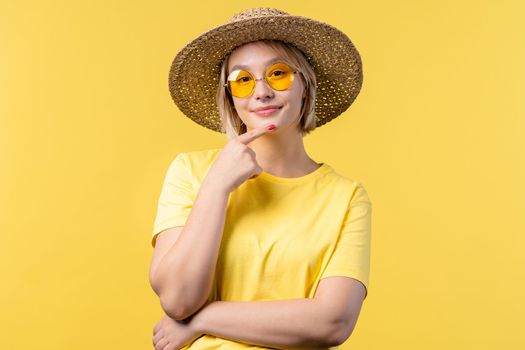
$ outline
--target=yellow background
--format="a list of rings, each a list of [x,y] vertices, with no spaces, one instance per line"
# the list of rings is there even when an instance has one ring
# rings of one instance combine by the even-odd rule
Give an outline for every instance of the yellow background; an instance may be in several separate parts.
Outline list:
[[[364,86],[354,104],[342,116],[304,138],[307,150],[314,160],[327,162],[342,173],[363,182],[374,204],[372,258],[369,294],[355,330],[342,349],[524,349],[523,320],[525,313],[525,226],[524,222],[525,174],[525,26],[523,1],[227,1],[187,1],[4,1],[0,2],[0,349],[152,349],[152,328],[161,315],[160,305],[147,280],[151,254],[150,237],[160,187],[169,163],[178,152],[223,146],[227,139],[186,119],[170,99],[166,77],[173,57],[186,42],[247,7],[269,6],[330,23],[347,33],[363,56]]]

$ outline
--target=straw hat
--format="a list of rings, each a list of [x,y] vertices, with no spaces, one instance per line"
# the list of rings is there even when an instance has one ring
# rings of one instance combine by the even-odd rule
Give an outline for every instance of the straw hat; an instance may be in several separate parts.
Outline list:
[[[190,42],[179,51],[172,63],[169,74],[169,89],[174,102],[185,115],[197,123],[214,131],[221,132],[221,121],[216,100],[216,95],[219,84],[220,68],[225,56],[237,47],[249,42],[263,39],[280,40],[294,46],[302,51],[314,70],[317,80],[315,110],[317,128],[335,118],[348,109],[360,92],[363,78],[361,58],[356,48],[346,34],[331,25],[306,17],[290,15],[283,11],[273,8],[252,8],[236,14],[224,24],[207,31]]]

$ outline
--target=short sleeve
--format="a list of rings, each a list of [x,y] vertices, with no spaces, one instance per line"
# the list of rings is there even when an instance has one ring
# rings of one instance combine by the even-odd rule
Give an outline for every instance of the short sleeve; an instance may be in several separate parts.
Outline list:
[[[191,170],[188,166],[188,162],[186,161],[183,153],[179,153],[172,162],[169,167],[165,176],[163,184],[158,200],[157,211],[154,223],[154,226],[151,238],[151,245],[155,247],[157,235],[164,230],[173,227],[180,226],[184,226],[194,203],[195,197],[191,180]]]
[[[366,190],[360,183],[358,183],[345,215],[337,244],[328,264],[320,279],[331,276],[341,276],[350,277],[359,280],[365,287],[366,290],[365,299],[368,293],[370,267],[371,239],[371,222],[372,206]]]

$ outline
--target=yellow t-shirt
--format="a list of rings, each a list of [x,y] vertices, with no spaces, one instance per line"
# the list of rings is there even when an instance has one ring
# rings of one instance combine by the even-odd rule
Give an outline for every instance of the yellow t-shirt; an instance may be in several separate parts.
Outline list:
[[[360,281],[366,287],[368,295],[371,239],[371,202],[365,189],[361,183],[340,175],[325,162],[318,169],[302,177],[282,178],[263,172],[253,179],[249,179],[231,193],[228,200],[225,223],[212,292],[208,300],[239,301],[256,301],[301,298],[313,298],[320,279],[331,276],[347,276]],[[169,166],[159,198],[151,244],[155,247],[156,235],[167,228],[185,225],[202,180],[222,148],[180,152]],[[181,349],[239,349],[268,349],[205,334]]]

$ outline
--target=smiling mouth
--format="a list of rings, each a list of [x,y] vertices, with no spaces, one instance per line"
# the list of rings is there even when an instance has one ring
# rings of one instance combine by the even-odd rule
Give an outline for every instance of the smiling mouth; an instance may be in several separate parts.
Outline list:
[[[275,113],[277,113],[281,108],[282,110],[282,106],[278,108],[273,108],[256,111],[254,113],[260,116],[264,117],[272,115]]]

